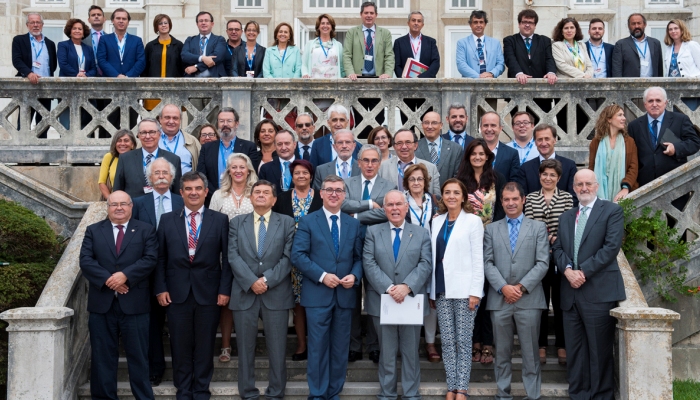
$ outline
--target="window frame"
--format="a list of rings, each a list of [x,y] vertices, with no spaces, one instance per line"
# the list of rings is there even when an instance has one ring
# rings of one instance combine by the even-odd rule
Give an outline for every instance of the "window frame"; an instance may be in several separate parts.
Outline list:
[[[677,3],[666,2],[662,3],[656,3],[651,1],[653,0],[644,0],[645,6],[645,8],[649,8],[654,9],[669,7],[674,8],[683,8],[684,6],[684,0],[677,0]]]
[[[663,44],[664,37],[665,37],[666,27],[668,25],[669,21],[647,21],[647,25],[645,29],[645,35],[649,37],[652,37],[658,40]],[[651,30],[654,28],[663,28],[664,32],[664,36],[658,38],[651,36]]]
[[[129,23],[129,27],[127,29],[127,33],[129,28],[136,28],[136,35],[144,41],[145,40],[144,35],[144,21],[140,20],[136,20],[132,19]],[[104,32],[108,34],[114,33],[113,25],[109,19],[106,19],[104,26]]]
[[[581,9],[602,8],[608,8],[608,0],[601,0],[601,3],[594,3],[588,4],[582,3],[578,3],[577,0],[570,0],[570,8],[573,9]]]
[[[129,0],[123,1],[125,0],[106,0],[105,5],[106,8],[127,8],[125,9],[134,8],[142,8],[144,5],[144,0],[139,0],[133,1]]]
[[[475,10],[482,10],[483,8],[482,6],[483,0],[475,0],[475,7],[453,7],[451,4],[452,0],[445,0],[445,12],[452,13],[470,13]]]
[[[582,41],[584,42],[588,41],[589,37],[588,35],[588,31],[590,23],[589,21],[578,21],[582,32],[584,37]],[[609,22],[607,21],[603,21],[604,25],[605,33],[602,39],[604,43],[610,43],[608,42],[609,36]]]
[[[238,6],[238,0],[231,0],[231,11],[248,12],[255,12],[268,13],[268,0],[261,0],[261,7],[251,6]]]
[[[456,61],[456,52],[451,51],[452,47],[451,36],[452,33],[461,32],[466,32],[465,38],[466,37],[472,34],[471,28],[467,25],[445,25],[444,34],[445,32],[444,41],[445,45],[444,50],[444,58],[445,56],[444,64],[441,61],[441,66],[444,65],[443,71],[443,78],[457,78],[452,76],[455,70],[458,73]],[[457,77],[461,79],[461,74]],[[456,49],[456,43],[454,43],[455,47]]]
[[[344,15],[351,14],[360,14],[359,6],[350,8],[342,7],[310,7],[310,0],[303,0],[302,12],[306,14],[321,14],[325,13],[330,14],[340,14]],[[411,10],[410,4],[412,0],[403,0],[404,4],[403,8],[380,8],[378,2],[379,0],[374,1],[377,6],[378,13],[387,14],[403,13],[408,14]],[[362,4],[364,0],[360,0],[360,5]],[[328,1],[335,1],[333,0],[325,0]]]
[[[48,8],[61,7],[70,7],[70,0],[58,0],[54,1],[40,0],[31,0],[31,7],[40,8],[44,7]],[[0,2],[4,3],[7,1],[0,1]]]

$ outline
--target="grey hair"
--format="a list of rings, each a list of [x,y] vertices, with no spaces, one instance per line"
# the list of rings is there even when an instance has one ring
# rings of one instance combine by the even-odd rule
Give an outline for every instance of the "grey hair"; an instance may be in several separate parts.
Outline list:
[[[33,15],[38,15],[43,25],[44,21],[43,18],[41,14],[37,12],[31,12],[26,15],[26,22],[28,25],[29,21],[29,17]]]
[[[424,18],[423,14],[419,11],[411,11],[408,16],[408,21],[412,20],[411,19],[411,16],[417,14],[421,15],[422,18],[424,19]]]
[[[390,194],[395,193],[399,194],[404,201],[405,203],[406,199],[406,195],[402,192],[398,190],[394,189],[392,189],[386,193],[383,199],[383,204],[385,204],[387,203],[387,199]]]
[[[309,113],[305,113],[307,112],[298,114],[295,120],[295,124],[299,119],[300,117],[305,116],[306,116],[310,118],[313,125],[314,121],[313,116]]]
[[[460,103],[451,103],[448,109],[448,116],[450,112],[450,111],[454,109],[463,109],[468,116],[468,113],[465,105]]]
[[[276,141],[276,137],[280,134],[285,133],[289,134],[292,138],[293,142],[296,144],[298,141],[296,133],[293,131],[292,131],[285,129],[281,129],[275,133],[275,139]]]
[[[380,164],[381,162],[381,153],[380,149],[376,146],[371,144],[364,144],[360,149],[358,155],[358,159],[362,158],[364,152],[372,150],[372,151],[376,151],[379,156],[380,160]]]
[[[144,122],[151,122],[155,124],[156,124],[158,132],[159,131],[161,131],[161,126],[157,119],[151,118],[144,118],[139,122],[138,127],[140,132],[141,126]]]
[[[171,176],[171,183],[172,185],[172,180],[175,178],[176,170],[175,166],[167,160],[166,159],[161,157],[162,158],[157,158],[152,162],[147,165],[146,170],[146,178],[148,185],[148,186],[153,187],[153,183],[151,180],[152,167],[156,162],[163,161],[167,163]]]
[[[352,135],[354,140],[355,138],[354,134],[351,130],[347,129],[340,129],[333,133],[333,140],[334,138],[334,141],[338,134],[343,133],[348,133]]]
[[[345,115],[347,120],[349,121],[350,119],[350,115],[348,109],[342,105],[337,103],[332,105],[327,109],[326,113],[328,120],[333,112],[340,113]]]
[[[645,103],[647,98],[647,97],[650,92],[656,90],[656,91],[660,91],[663,97],[664,101],[668,101],[666,91],[662,87],[654,86],[646,89],[643,94],[643,99]]]

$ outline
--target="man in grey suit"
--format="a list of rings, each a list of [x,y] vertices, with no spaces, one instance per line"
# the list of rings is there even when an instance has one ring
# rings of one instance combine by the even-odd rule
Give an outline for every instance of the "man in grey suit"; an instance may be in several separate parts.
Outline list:
[[[269,384],[265,393],[266,398],[284,398],[287,377],[285,359],[288,310],[294,307],[293,291],[290,277],[291,269],[290,255],[295,231],[295,222],[293,218],[270,211],[276,200],[276,190],[273,183],[261,180],[253,184],[251,196],[254,209],[252,213],[238,216],[231,220],[229,226],[229,262],[234,276],[229,307],[233,312],[236,329],[239,362],[238,387],[241,398],[246,399],[258,398],[260,394],[255,384],[255,350],[258,331],[258,319],[262,317],[269,358]]]
[[[313,188],[317,191],[321,189],[322,183],[326,176],[332,175],[336,175],[344,179],[359,175],[360,171],[356,161],[352,158],[356,145],[352,131],[345,129],[341,129],[332,134],[334,143],[332,145],[337,154],[337,158],[330,162],[317,166],[314,176]]]
[[[418,138],[414,131],[406,129],[400,129],[394,136],[394,146],[397,157],[393,157],[384,162],[381,166],[379,172],[379,176],[393,183],[396,183],[399,191],[403,191],[403,171],[410,165],[418,163],[425,165],[431,178],[431,186],[428,191],[433,194],[440,194],[440,174],[436,166],[430,162],[416,157],[415,152],[418,146]]]
[[[440,175],[439,186],[442,187],[442,184],[448,179],[455,176],[462,159],[464,149],[460,145],[453,141],[441,137],[442,125],[440,114],[431,111],[425,114],[422,121],[423,130],[425,137],[418,140],[418,147],[415,153],[416,157],[429,161],[436,166]]]
[[[408,211],[408,203],[404,194],[397,190],[392,190],[384,196],[384,211],[389,222],[368,227],[363,252],[363,268],[370,285],[367,291],[367,312],[371,316],[378,333],[381,351],[378,372],[381,389],[377,399],[397,399],[397,373],[396,368],[397,354],[400,350],[402,362],[401,370],[402,376],[403,400],[420,399],[419,389],[420,383],[420,365],[419,358],[420,326],[404,325],[380,325],[381,294],[389,294],[396,303],[402,303],[407,295],[413,296],[421,294],[425,300],[426,283],[432,272],[432,254],[430,236],[426,229],[406,222],[405,218]],[[429,312],[424,301],[423,306],[424,316]]]
[[[573,186],[579,201],[578,206],[562,214],[559,218],[558,236],[551,249],[561,278],[561,303],[567,356],[567,378],[569,385],[569,395],[571,399],[614,399],[614,374],[613,351],[616,320],[610,314],[610,310],[626,298],[624,284],[617,261],[617,256],[621,247],[624,230],[623,210],[619,205],[597,198],[598,183],[594,172],[588,169],[582,169],[575,174]]]
[[[645,30],[647,25],[647,21],[643,14],[637,13],[633,13],[628,18],[628,28],[631,35],[617,41],[613,49],[612,56],[612,77],[629,77],[633,78],[642,77],[663,77],[663,57],[661,43],[656,39],[645,35]]]
[[[501,201],[507,217],[486,226],[484,236],[484,273],[490,285],[486,309],[491,312],[496,351],[495,370],[498,391],[495,399],[512,399],[511,392],[512,365],[511,352],[516,327],[522,350],[523,369],[522,377],[526,393],[526,399],[535,400],[540,398],[541,380],[541,372],[538,353],[539,320],[542,310],[547,308],[541,282],[548,270],[549,246],[546,224],[524,217],[523,210],[525,199],[525,192],[518,183],[510,182],[503,187]]]

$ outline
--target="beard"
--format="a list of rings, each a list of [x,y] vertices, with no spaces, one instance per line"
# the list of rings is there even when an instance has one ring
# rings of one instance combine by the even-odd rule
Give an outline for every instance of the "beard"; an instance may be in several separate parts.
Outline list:
[[[639,38],[643,36],[644,34],[643,30],[639,29],[634,29],[636,30],[631,30],[630,32],[633,37],[638,39]]]

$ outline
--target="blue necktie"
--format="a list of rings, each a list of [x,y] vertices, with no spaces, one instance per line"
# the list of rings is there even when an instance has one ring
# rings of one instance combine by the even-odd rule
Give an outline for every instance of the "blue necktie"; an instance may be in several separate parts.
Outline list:
[[[337,257],[339,250],[339,230],[337,222],[339,216],[333,215],[330,217],[332,221],[331,228],[331,233],[335,251]]]
[[[290,163],[289,161],[285,161],[283,164],[284,165],[283,180],[283,190],[285,191],[289,189],[292,180],[290,171],[289,167]]]
[[[262,258],[263,251],[266,235],[265,218],[264,216],[260,216],[259,221],[260,219],[260,223],[258,235],[258,256]]]
[[[514,253],[518,237],[520,221],[517,219],[509,219],[508,222],[509,222],[510,230],[509,236],[510,240],[511,252]]]
[[[456,133],[453,138],[454,141],[461,146],[462,138],[460,135],[456,135]]]
[[[366,39],[365,46],[365,55],[373,56],[373,48],[372,33],[371,29],[367,29]],[[373,71],[374,67],[374,60],[370,61],[365,59],[364,63],[364,67],[367,72]]]
[[[369,180],[365,180],[364,191],[363,190],[362,200],[370,200],[369,185],[372,182]]]
[[[479,60],[480,69],[480,73],[482,73],[486,72],[486,68],[485,59],[482,43],[481,38],[477,38],[477,49]]]
[[[401,241],[400,236],[401,228],[391,228],[396,232],[395,237],[393,243],[393,248],[394,258],[396,262],[397,260]]]
[[[658,136],[658,120],[654,119],[652,122],[652,130],[651,135],[652,143],[654,150],[657,146]]]

